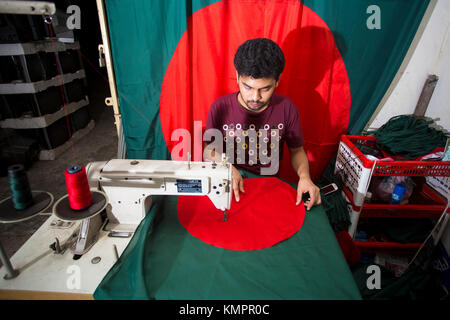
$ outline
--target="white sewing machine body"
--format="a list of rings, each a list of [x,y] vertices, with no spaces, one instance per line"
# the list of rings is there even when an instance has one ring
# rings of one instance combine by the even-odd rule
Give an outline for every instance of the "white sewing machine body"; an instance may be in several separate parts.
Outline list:
[[[159,160],[114,159],[109,161],[88,163],[86,170],[90,187],[103,191],[106,195],[109,203],[106,209],[108,222],[105,229],[109,231],[134,231],[150,209],[152,202],[151,195],[177,195],[208,196],[217,209],[224,211],[230,208],[231,196],[232,166],[224,160],[220,163],[210,162],[202,162]]]

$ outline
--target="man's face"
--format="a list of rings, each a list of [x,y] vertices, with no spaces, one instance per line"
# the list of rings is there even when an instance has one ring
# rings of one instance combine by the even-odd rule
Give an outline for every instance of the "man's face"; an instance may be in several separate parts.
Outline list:
[[[274,78],[262,78],[256,79],[249,76],[241,76],[237,75],[239,89],[240,93],[238,96],[238,100],[241,105],[249,111],[257,113],[261,112],[266,109],[269,104],[271,98],[278,83]]]

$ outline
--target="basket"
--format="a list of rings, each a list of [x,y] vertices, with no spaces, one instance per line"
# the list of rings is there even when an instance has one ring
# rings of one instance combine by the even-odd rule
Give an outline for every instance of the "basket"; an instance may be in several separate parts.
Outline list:
[[[376,143],[376,138],[372,136],[362,136],[342,135],[340,143],[335,168],[335,174],[339,174],[345,186],[352,192],[354,204],[357,206],[362,206],[372,176],[421,176],[426,177],[430,176],[437,177],[450,177],[450,161],[381,161],[371,160],[358,149],[354,144],[358,144],[375,147]]]
[[[342,191],[342,195],[344,199],[345,199],[347,203],[347,207],[349,214],[350,221],[350,225],[347,231],[348,231],[349,235],[353,238],[355,237],[357,227],[362,208],[358,206],[356,206],[352,200],[351,193],[349,193],[348,189],[343,189]]]
[[[437,177],[431,176],[425,178],[428,185],[429,185],[435,190],[448,200],[450,196],[450,178],[448,177]]]

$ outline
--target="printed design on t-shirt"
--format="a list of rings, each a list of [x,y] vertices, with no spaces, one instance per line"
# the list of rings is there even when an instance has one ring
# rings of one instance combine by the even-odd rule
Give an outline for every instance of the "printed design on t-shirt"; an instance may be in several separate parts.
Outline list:
[[[258,129],[254,123],[247,124],[247,125],[239,123],[229,123],[223,125],[225,149],[230,160],[233,158],[235,162],[233,163],[242,164],[255,165],[259,164],[264,166],[269,164],[271,160],[273,151],[279,153],[279,145],[284,132],[284,124],[282,123],[271,125],[267,123],[260,125]]]

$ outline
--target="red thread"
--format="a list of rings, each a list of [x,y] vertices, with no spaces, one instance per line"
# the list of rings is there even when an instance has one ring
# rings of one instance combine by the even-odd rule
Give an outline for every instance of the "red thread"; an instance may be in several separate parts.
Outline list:
[[[74,173],[69,173],[67,168],[65,171],[65,175],[66,185],[68,193],[69,203],[70,207],[74,210],[81,210],[85,209],[91,205],[92,199],[85,168],[81,165],[81,171]]]

